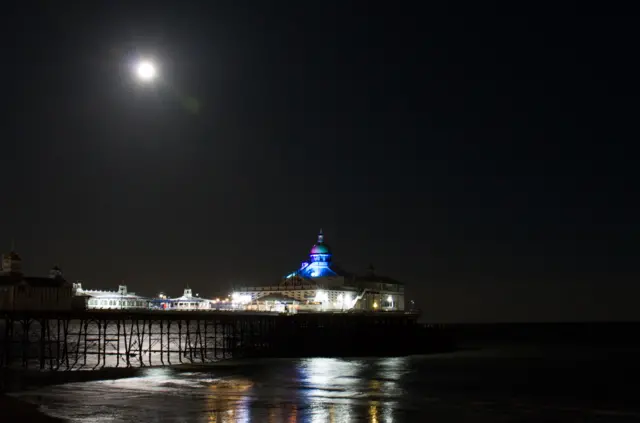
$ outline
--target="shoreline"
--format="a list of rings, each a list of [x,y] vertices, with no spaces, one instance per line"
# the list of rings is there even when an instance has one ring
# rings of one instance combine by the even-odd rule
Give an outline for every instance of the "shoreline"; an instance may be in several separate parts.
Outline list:
[[[0,395],[3,395],[41,388],[46,386],[100,380],[111,380],[138,376],[148,368],[104,368],[106,369],[81,371],[77,370],[73,371],[47,371],[16,369],[0,369]]]
[[[60,423],[67,422],[67,420],[50,416],[39,410],[39,406],[13,397],[3,392],[0,396],[0,410],[2,410],[2,421],[15,422],[21,421],[39,423]]]
[[[471,375],[479,376],[496,366],[510,371],[528,369],[531,364],[542,363],[541,370],[566,369],[567,365],[576,363],[586,369],[593,362],[600,362],[605,356],[609,358],[614,354],[614,362],[619,363],[634,362],[638,351],[637,347],[628,348],[587,348],[584,352],[581,346],[527,344],[477,343],[469,342],[454,352],[415,355],[419,357],[428,356],[433,360],[419,361],[426,365],[425,369],[436,369],[435,375],[440,377],[452,371],[453,376],[459,377],[461,373],[453,370],[469,370]],[[167,369],[173,372],[214,372],[216,377],[236,374],[235,366],[245,368],[256,365],[263,366],[265,359],[236,359],[210,363],[186,363],[173,366],[159,366],[136,368],[109,368],[87,371],[65,371],[53,372],[27,371],[23,369],[0,369],[0,389],[0,404],[3,414],[0,421],[17,422],[56,423],[69,422],[65,418],[47,416],[47,407],[41,409],[36,397],[29,397],[34,403],[25,400],[19,396],[21,392],[52,386],[73,383],[151,376],[155,376],[155,371],[159,369]],[[625,412],[634,408],[629,405],[631,400],[627,392],[611,404],[603,402],[601,407],[618,407]],[[558,379],[559,386],[568,379],[567,375]],[[275,358],[267,360],[288,361],[291,358]],[[528,394],[537,395],[541,393],[535,390]],[[364,356],[351,358],[376,358]],[[587,395],[587,400],[594,400]],[[478,382],[478,390],[482,386]]]
[[[151,367],[146,368],[108,368],[97,370],[77,371],[54,371],[56,372],[17,369],[0,369],[0,409],[2,413],[0,421],[17,422],[21,421],[39,423],[61,423],[68,422],[68,420],[50,416],[39,409],[39,405],[14,397],[13,394],[53,385],[104,380],[113,380],[138,376]]]
[[[53,371],[45,371],[18,369],[0,369],[0,409],[2,413],[0,421],[17,422],[21,421],[37,423],[65,423],[69,420],[50,416],[39,409],[40,405],[17,398],[12,394],[18,394],[22,392],[55,385],[105,380],[114,380],[141,376],[149,370],[160,368],[170,368],[176,371],[190,371],[218,366],[224,362],[198,364],[183,364],[172,366],[160,366],[129,368],[106,368],[97,370]],[[225,360],[224,363],[228,366],[233,364],[237,364],[237,360]]]

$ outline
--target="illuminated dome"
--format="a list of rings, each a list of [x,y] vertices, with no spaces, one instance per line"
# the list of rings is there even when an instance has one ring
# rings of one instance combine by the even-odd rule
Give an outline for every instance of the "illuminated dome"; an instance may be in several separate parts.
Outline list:
[[[316,263],[320,262],[323,263],[327,263],[331,261],[331,252],[329,246],[324,243],[324,237],[322,229],[320,229],[317,242],[312,248],[310,252],[310,261]]]
[[[309,261],[303,262],[298,270],[285,277],[286,280],[295,277],[299,277],[305,279],[310,278],[337,277],[337,273],[331,269],[332,255],[330,247],[324,243],[324,236],[321,228],[316,243],[311,249],[309,253]]]
[[[310,252],[310,254],[314,255],[317,254],[331,254],[329,247],[326,244],[320,243],[313,246]]]

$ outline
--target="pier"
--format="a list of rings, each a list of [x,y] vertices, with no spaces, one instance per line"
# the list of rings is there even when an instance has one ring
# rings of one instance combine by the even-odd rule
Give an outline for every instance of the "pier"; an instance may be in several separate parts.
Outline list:
[[[93,370],[105,368],[157,366],[168,366],[182,364],[210,363],[233,358],[339,356],[404,355],[447,348],[447,341],[437,330],[416,324],[418,315],[409,313],[309,313],[292,315],[242,312],[188,312],[112,311],[41,312],[7,312],[0,314],[0,367],[48,370]]]

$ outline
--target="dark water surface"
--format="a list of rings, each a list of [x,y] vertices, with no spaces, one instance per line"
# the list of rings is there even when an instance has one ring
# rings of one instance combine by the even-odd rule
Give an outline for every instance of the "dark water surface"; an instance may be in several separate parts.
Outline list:
[[[115,380],[74,383],[47,387],[17,394],[18,398],[37,404],[45,414],[81,422],[395,422],[640,422],[640,396],[638,386],[640,350],[627,348],[529,347],[502,347],[437,355],[394,358],[350,358],[274,359],[236,362],[189,370],[149,369],[141,376]]]

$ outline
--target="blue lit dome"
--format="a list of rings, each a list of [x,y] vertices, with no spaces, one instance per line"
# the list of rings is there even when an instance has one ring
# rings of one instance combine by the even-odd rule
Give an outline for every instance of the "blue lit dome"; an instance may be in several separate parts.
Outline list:
[[[318,235],[318,239],[316,244],[312,248],[310,252],[310,261],[313,263],[327,263],[331,261],[331,252],[329,246],[324,243],[324,237],[323,233],[321,229]]]
[[[329,246],[323,243],[320,243],[313,246],[310,252],[311,255],[320,254],[331,254]]]
[[[317,242],[310,250],[308,262],[303,262],[301,266],[297,271],[290,274],[286,279],[296,276],[304,278],[313,278],[336,277],[337,273],[331,269],[332,254],[329,246],[324,243],[324,236],[321,228],[318,235]]]

